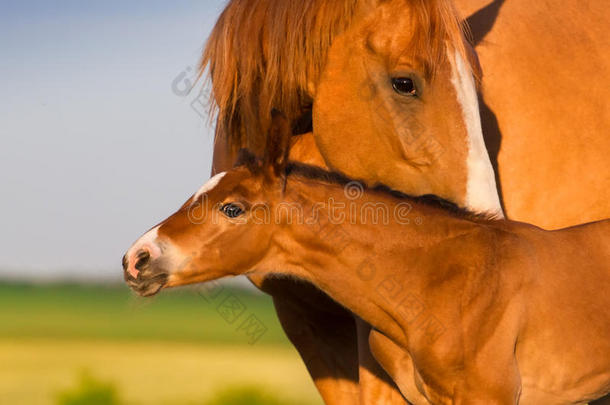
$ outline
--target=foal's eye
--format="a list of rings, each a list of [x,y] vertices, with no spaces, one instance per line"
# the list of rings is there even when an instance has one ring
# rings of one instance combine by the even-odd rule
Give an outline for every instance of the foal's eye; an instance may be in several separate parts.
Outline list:
[[[235,218],[239,216],[244,213],[244,210],[239,205],[231,203],[230,203],[223,205],[220,210],[228,217],[231,218]]]
[[[415,84],[411,78],[404,77],[391,78],[393,88],[395,92],[402,95],[411,96],[418,96],[417,90]]]

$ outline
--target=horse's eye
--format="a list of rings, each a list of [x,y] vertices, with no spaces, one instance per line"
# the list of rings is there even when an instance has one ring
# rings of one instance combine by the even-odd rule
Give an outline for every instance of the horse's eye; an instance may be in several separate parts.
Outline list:
[[[416,87],[412,79],[407,77],[398,77],[396,78],[392,78],[392,86],[395,92],[402,95],[412,96],[416,96],[418,95]]]
[[[220,210],[228,217],[231,218],[235,218],[239,216],[244,213],[244,210],[238,205],[232,203],[228,203],[228,204],[223,205]]]

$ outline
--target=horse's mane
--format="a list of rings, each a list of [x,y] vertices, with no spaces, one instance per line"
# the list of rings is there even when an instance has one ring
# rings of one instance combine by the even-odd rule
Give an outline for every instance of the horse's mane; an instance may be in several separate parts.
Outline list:
[[[249,149],[240,149],[234,167],[245,167],[251,174],[258,175],[264,172],[265,168],[273,167],[276,175],[282,174],[279,180],[283,182],[282,188],[286,190],[286,183],[289,178],[297,178],[313,180],[317,182],[342,186],[354,185],[362,189],[383,194],[397,199],[442,209],[454,215],[471,220],[493,220],[498,219],[497,215],[492,213],[481,213],[473,212],[439,196],[432,194],[414,196],[391,188],[384,184],[379,183],[369,188],[366,182],[348,177],[342,173],[325,169],[321,167],[294,161],[286,161],[278,167],[274,167],[272,162],[261,159]]]
[[[383,184],[377,184],[371,187],[367,187],[363,181],[355,180],[337,172],[328,171],[320,167],[308,165],[296,162],[290,162],[285,169],[287,177],[297,177],[319,181],[325,183],[346,186],[357,183],[363,190],[367,190],[384,194],[397,199],[405,200],[414,204],[423,205],[441,209],[453,215],[463,218],[476,221],[481,220],[486,221],[498,219],[495,214],[485,213],[476,213],[462,207],[448,200],[442,198],[436,195],[430,194],[419,196],[410,195],[393,189]]]
[[[312,102],[307,90],[309,83],[316,83],[326,62],[328,52],[335,37],[345,30],[353,20],[359,0],[231,0],[219,18],[209,38],[203,54],[200,73],[207,71],[212,84],[211,115],[217,114],[216,137],[222,132],[226,136],[230,146],[234,151],[246,146],[260,154],[265,147],[267,130],[269,125],[269,111],[273,108],[280,109],[292,123],[310,110]],[[410,47],[428,58],[427,65],[435,66],[445,57],[446,43],[452,44],[459,52],[464,53],[462,23],[451,0],[403,0],[414,12],[414,25],[418,30]]]

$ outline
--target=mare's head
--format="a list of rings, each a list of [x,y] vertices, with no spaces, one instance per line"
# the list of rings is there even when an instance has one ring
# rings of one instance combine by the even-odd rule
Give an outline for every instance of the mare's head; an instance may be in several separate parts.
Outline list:
[[[283,0],[232,0],[221,16],[209,40],[204,57],[204,65],[209,67],[215,103],[218,109],[218,133],[235,149],[248,147],[261,154],[267,144],[264,135],[269,124],[268,111],[273,107],[283,110],[293,122],[307,122],[304,116],[312,116],[312,126],[299,131],[313,130],[317,145],[325,162],[330,168],[371,183],[383,183],[408,194],[436,194],[475,211],[501,211],[494,174],[484,143],[480,121],[476,88],[473,74],[476,58],[465,38],[462,23],[450,0]]]

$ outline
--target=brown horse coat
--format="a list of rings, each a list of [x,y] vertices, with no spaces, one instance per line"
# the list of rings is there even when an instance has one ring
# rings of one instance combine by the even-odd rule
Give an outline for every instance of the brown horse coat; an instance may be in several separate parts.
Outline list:
[[[473,215],[435,197],[412,198],[386,189],[367,189],[338,175],[302,165],[290,165],[285,175],[264,169],[251,159],[245,159],[246,164],[215,178],[173,215],[138,240],[125,255],[125,280],[137,291],[144,294],[157,293],[158,289],[239,274],[294,278],[310,282],[376,329],[369,339],[375,356],[397,383],[405,397],[413,403],[524,404],[580,404],[610,392],[610,310],[610,220],[554,231],[546,231],[531,225]],[[191,216],[193,208],[207,213],[205,220],[194,223]]]
[[[386,108],[393,100],[391,93],[378,92],[380,99],[358,104],[363,88],[377,89],[385,72],[370,71],[361,79],[361,55],[370,55],[368,47],[358,47],[360,35],[355,24],[359,8],[381,6],[392,9],[393,4],[373,0],[313,1],[234,0],[232,9],[224,12],[210,41],[204,62],[209,62],[220,117],[214,165],[219,172],[232,166],[234,155],[227,152],[227,146],[248,146],[262,152],[269,108],[281,108],[293,119],[313,108],[316,143],[311,133],[299,138],[293,156],[311,163],[321,163],[374,183],[379,181],[411,194],[434,193],[461,204],[465,199],[464,152],[459,148],[465,141],[454,133],[449,139],[428,136],[445,131],[434,128],[419,139],[425,141],[412,150],[402,148],[401,135],[422,126],[411,119],[394,120],[402,114],[386,114]],[[551,2],[523,0],[455,0],[456,5],[469,20],[482,67],[481,119],[508,217],[552,229],[609,217],[610,165],[606,155],[610,147],[610,137],[606,136],[610,116],[606,101],[610,86],[610,42],[606,33],[610,16],[604,0]],[[364,386],[371,368],[362,340],[354,348],[355,329],[349,317],[339,317],[336,307],[320,305],[319,295],[298,286],[277,281],[265,283],[265,290],[273,293],[281,322],[305,360],[315,381],[328,403],[359,403],[370,398],[357,398],[355,383]],[[449,9],[451,0],[407,0],[393,2],[396,7],[370,29],[390,45],[410,36],[412,28],[401,18],[410,7]],[[435,152],[424,143],[438,139],[452,160],[436,172],[434,165],[411,171],[409,165]],[[428,39],[435,47],[444,34],[434,29],[451,26],[449,38],[456,38],[456,24],[441,24],[422,30],[434,34]],[[374,387],[360,392],[379,402],[380,391]],[[309,325],[292,331],[293,319],[309,319]],[[434,119],[435,126],[447,118],[447,123],[460,123],[446,113]],[[338,327],[326,331],[321,326],[331,321]],[[436,100],[446,100],[448,96],[432,97],[431,109]],[[374,60],[365,56],[369,68],[376,65]],[[433,20],[419,19],[430,27]],[[381,66],[391,67],[391,58]],[[402,170],[388,170],[388,165]]]

